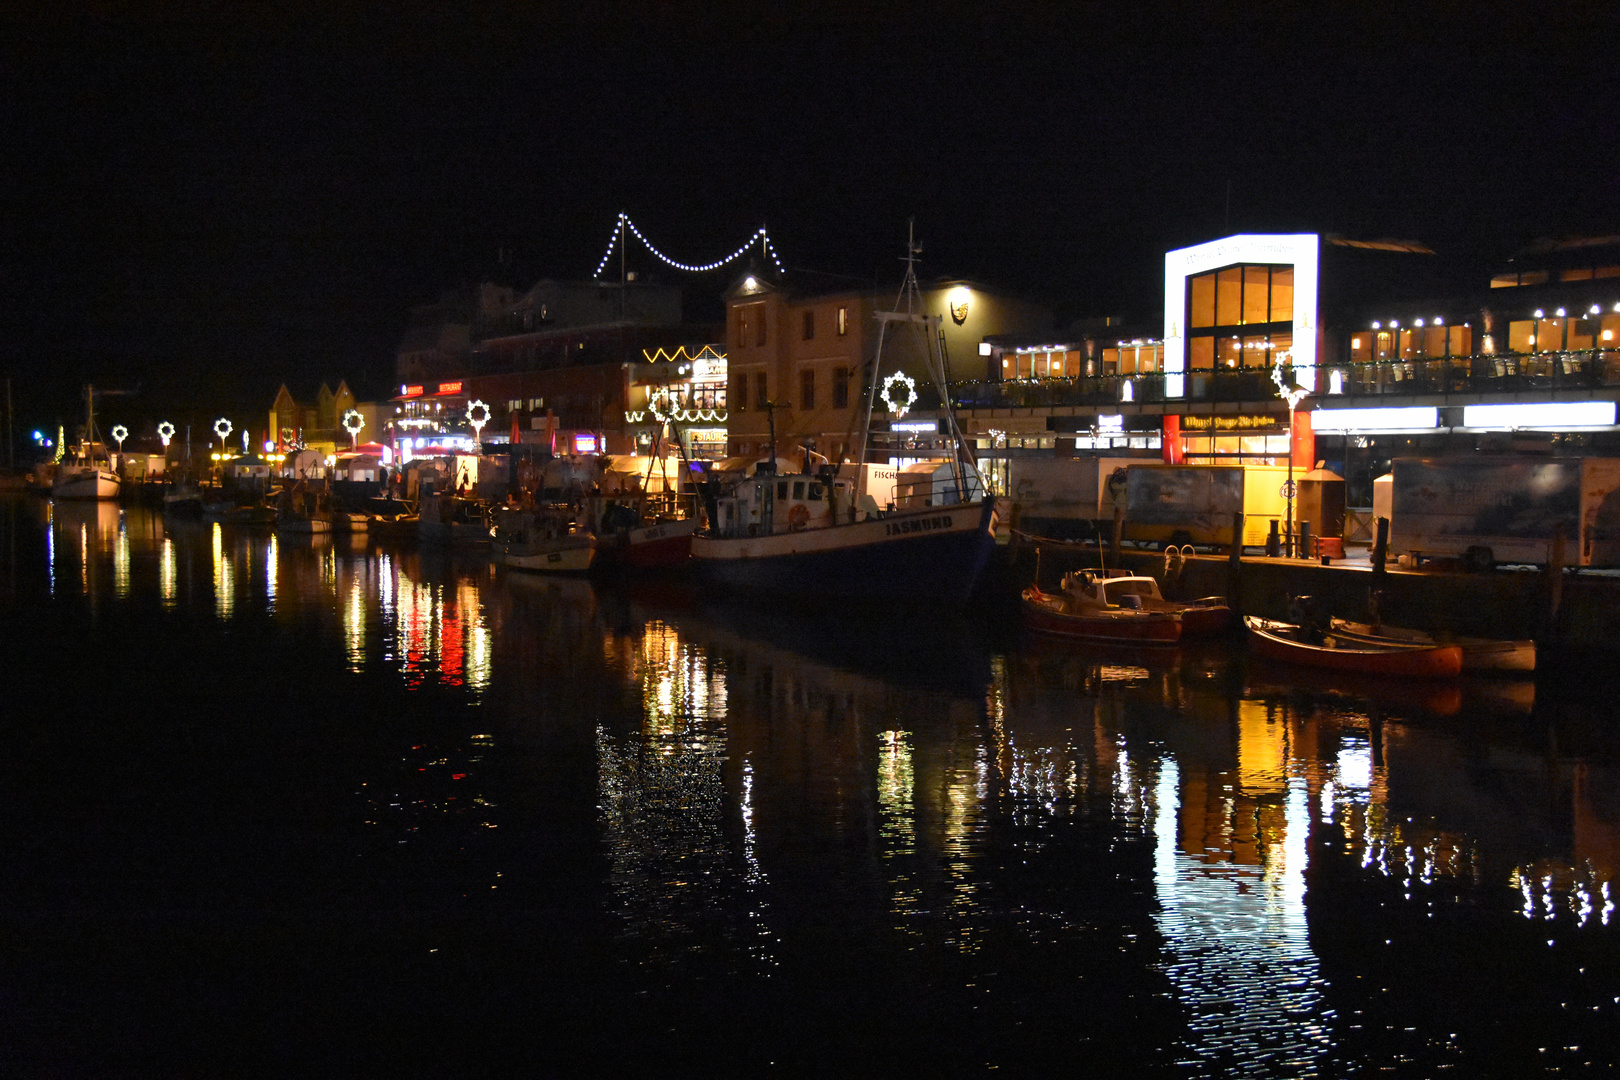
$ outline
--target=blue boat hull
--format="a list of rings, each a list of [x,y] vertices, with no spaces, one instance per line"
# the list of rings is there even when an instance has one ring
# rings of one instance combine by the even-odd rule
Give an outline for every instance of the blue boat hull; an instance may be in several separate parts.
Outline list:
[[[995,546],[993,502],[910,511],[864,522],[758,537],[693,539],[694,565],[703,584],[718,588],[821,599],[856,600],[903,604],[960,604],[968,599]]]

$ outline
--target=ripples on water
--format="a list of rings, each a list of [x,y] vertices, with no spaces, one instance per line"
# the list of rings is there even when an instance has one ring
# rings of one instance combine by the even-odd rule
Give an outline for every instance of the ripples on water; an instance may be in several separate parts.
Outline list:
[[[1226,644],[1153,656],[1023,644],[998,625],[867,615],[851,620],[715,607],[675,588],[620,589],[495,572],[478,556],[164,523],[141,509],[1,503],[11,702],[4,780],[3,1055],[39,1068],[113,1074],[452,1074],[490,1069],[569,1075],[749,1072],[960,1075],[987,1071],[1171,1076],[1512,1075],[1601,1071],[1616,1062],[1615,888],[1620,812],[1610,714],[1525,682],[1467,683],[1455,688],[1337,686],[1253,670]]]

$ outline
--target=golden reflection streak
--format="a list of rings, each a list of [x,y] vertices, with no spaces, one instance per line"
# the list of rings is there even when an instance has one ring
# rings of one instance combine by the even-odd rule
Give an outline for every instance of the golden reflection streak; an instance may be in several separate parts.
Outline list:
[[[223,527],[216,521],[212,526],[212,548],[216,615],[220,618],[227,619],[232,615],[234,608],[234,578],[231,565],[225,553]]]
[[[130,561],[131,557],[127,521],[121,509],[118,514],[114,544],[114,583],[115,595],[119,598],[127,598],[130,592],[131,580]]]
[[[349,671],[356,673],[363,672],[365,664],[365,615],[364,598],[360,582],[357,577],[351,584],[347,601],[342,606],[342,620]]]
[[[165,535],[162,541],[159,560],[159,581],[160,595],[164,608],[174,608],[177,603],[177,573],[175,548],[172,537]]]
[[[277,598],[279,567],[279,544],[277,535],[273,530],[266,548],[265,565],[267,611],[275,612]]]

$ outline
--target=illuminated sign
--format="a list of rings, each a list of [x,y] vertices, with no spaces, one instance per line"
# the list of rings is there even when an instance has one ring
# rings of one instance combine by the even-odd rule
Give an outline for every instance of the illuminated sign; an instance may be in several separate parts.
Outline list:
[[[1124,434],[1123,415],[1098,415],[1097,420],[1097,429],[1100,434]]]
[[[891,431],[921,433],[936,433],[938,429],[938,420],[928,421],[908,421],[891,423],[890,427]]]
[[[1561,403],[1525,403],[1465,406],[1463,410],[1463,426],[1469,428],[1516,429],[1614,426],[1616,422],[1616,403],[1611,400]]]
[[[574,437],[575,453],[595,453],[599,451],[598,439],[594,434],[586,433],[576,433]]]
[[[403,385],[401,388],[401,397],[414,397],[422,395],[425,388],[421,385]]]
[[[1310,413],[1312,429],[1318,433],[1337,433],[1422,430],[1437,428],[1439,421],[1437,407],[1385,407],[1381,408],[1320,409]]]
[[[463,388],[463,382],[459,381],[445,382],[438,384],[437,395],[449,395],[461,393]]]
[[[1294,270],[1294,298],[1291,357],[1295,381],[1307,391],[1316,391],[1316,355],[1319,242],[1317,234],[1242,234],[1165,253],[1164,359],[1165,393],[1168,397],[1185,397],[1187,278],[1236,264],[1290,264]]]

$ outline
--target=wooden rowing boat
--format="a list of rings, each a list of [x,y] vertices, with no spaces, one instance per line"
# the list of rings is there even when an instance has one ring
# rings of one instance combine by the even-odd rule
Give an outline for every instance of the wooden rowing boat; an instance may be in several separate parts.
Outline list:
[[[1328,630],[1316,634],[1295,624],[1249,616],[1245,618],[1251,654],[1264,658],[1330,670],[1368,675],[1432,678],[1456,677],[1462,670],[1462,649],[1456,645],[1389,644],[1355,640]]]
[[[1533,639],[1515,640],[1466,637],[1436,636],[1417,630],[1356,622],[1336,618],[1331,621],[1331,632],[1348,640],[1403,647],[1431,647],[1435,645],[1455,644],[1462,649],[1463,671],[1528,674],[1534,671],[1536,662],[1536,644]]]

